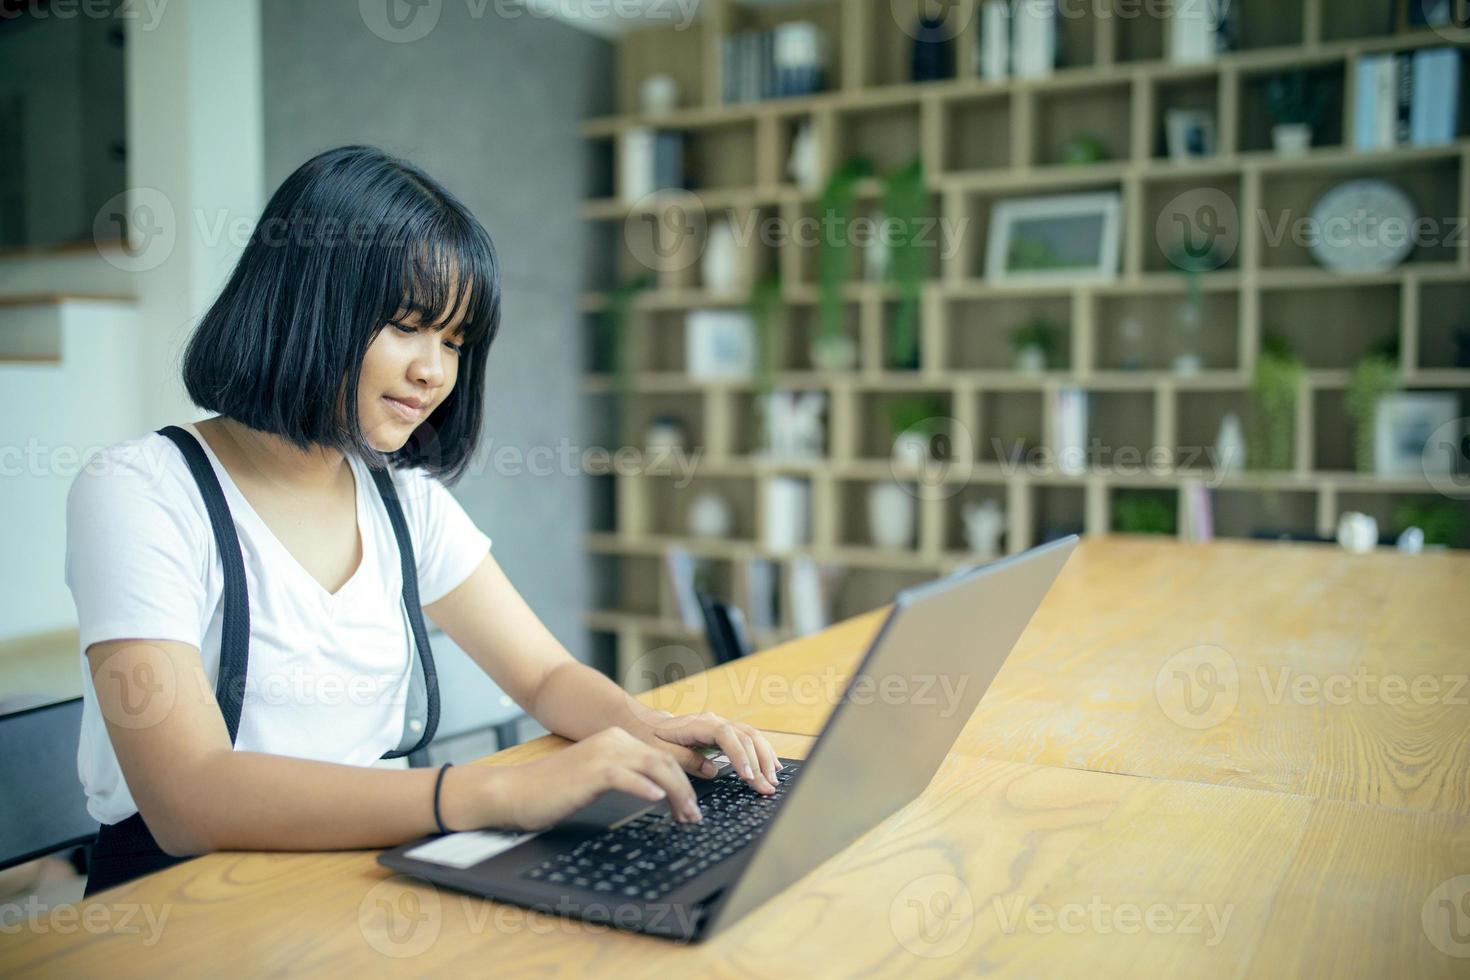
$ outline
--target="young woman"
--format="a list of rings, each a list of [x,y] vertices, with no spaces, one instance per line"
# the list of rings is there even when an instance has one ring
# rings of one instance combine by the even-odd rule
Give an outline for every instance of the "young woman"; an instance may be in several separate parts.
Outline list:
[[[439,829],[548,826],[610,788],[669,803],[676,820],[700,819],[688,774],[714,774],[700,747],[717,746],[756,791],[773,793],[779,762],[759,731],[711,714],[676,716],[644,707],[600,673],[575,661],[526,605],[489,552],[489,543],[445,488],[464,472],[481,432],[487,355],[500,319],[500,268],[490,236],[463,205],[423,171],[372,148],[347,146],[318,155],[294,172],[274,194],[226,286],[197,328],[183,359],[184,380],[191,399],[214,417],[108,447],[77,476],[68,499],[67,581],[76,602],[84,661],[85,710],[78,762],[91,813],[101,824],[88,892],[218,849],[309,850],[390,846]],[[433,676],[422,646],[420,607],[536,720],[576,744],[541,760],[514,766],[407,769],[372,765],[424,732],[412,708],[415,679]]]

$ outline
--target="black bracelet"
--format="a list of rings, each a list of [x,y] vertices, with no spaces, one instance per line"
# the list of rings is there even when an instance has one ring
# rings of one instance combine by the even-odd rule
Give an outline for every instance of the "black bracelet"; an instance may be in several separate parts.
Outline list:
[[[440,805],[440,795],[445,772],[453,764],[446,762],[439,769],[436,779],[433,803],[434,818],[440,834],[446,835],[452,833],[445,825],[442,819]]]

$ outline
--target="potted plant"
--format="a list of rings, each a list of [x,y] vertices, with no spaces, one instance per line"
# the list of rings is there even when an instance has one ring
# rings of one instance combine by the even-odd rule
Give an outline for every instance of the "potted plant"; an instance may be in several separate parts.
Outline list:
[[[916,467],[922,466],[930,457],[930,448],[943,416],[943,403],[933,396],[907,396],[892,400],[886,408],[892,444],[892,457],[897,464]]]
[[[1470,523],[1462,507],[1451,501],[1414,502],[1409,501],[1400,504],[1393,512],[1394,523],[1401,531],[1410,527],[1419,527],[1424,535],[1424,544],[1449,547],[1457,547],[1465,543]]]
[[[844,163],[830,178],[819,199],[819,221],[823,228],[818,245],[819,330],[811,351],[812,362],[821,370],[849,370],[856,364],[856,346],[847,332],[842,300],[842,288],[851,271],[849,228],[854,215],[857,182],[873,174],[871,159],[858,155]]]
[[[1354,367],[1345,396],[1346,409],[1354,424],[1354,454],[1356,469],[1361,472],[1371,472],[1374,467],[1375,420],[1378,404],[1381,398],[1399,387],[1399,374],[1397,360],[1379,352],[1363,358]]]
[[[1127,534],[1142,534],[1173,535],[1176,530],[1176,504],[1173,499],[1150,493],[1122,493],[1117,496],[1113,505],[1113,523],[1116,531]]]
[[[1299,69],[1274,75],[1267,83],[1266,96],[1268,110],[1276,123],[1272,130],[1273,145],[1277,153],[1283,155],[1299,155],[1307,152],[1311,145],[1312,131],[1326,105],[1327,91],[1315,82],[1307,71]]]
[[[1263,338],[1252,378],[1250,424],[1247,440],[1247,458],[1250,468],[1261,470],[1289,470],[1293,463],[1296,407],[1305,371],[1303,363],[1295,354],[1286,340],[1278,335],[1268,334]]]
[[[1013,364],[1016,371],[1031,374],[1041,373],[1047,369],[1057,349],[1060,328],[1051,320],[1037,316],[1011,331],[1010,338],[1013,354]]]

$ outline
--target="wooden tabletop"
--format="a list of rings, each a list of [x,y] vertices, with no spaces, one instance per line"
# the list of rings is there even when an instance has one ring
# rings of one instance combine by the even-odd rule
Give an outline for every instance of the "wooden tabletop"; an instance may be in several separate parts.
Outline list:
[[[1350,555],[1328,547],[1113,538],[1084,540],[925,794],[775,899],[703,944],[685,946],[520,910],[391,876],[366,852],[210,855],[100,895],[67,916],[16,928],[13,915],[0,922],[0,974],[113,976],[315,974],[331,976],[581,974],[629,976],[940,975],[981,972],[1020,976],[1470,976],[1470,556]],[[712,710],[759,725],[783,755],[802,757],[882,616],[882,610],[650,693],[648,700],[679,711]],[[556,750],[562,740],[547,736],[482,761],[510,764]]]

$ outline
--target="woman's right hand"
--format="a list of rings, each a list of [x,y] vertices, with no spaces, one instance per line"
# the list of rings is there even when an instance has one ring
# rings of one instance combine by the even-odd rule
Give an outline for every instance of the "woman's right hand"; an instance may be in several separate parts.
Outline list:
[[[671,754],[657,749],[619,727],[610,727],[572,744],[550,756],[534,761],[495,769],[496,776],[494,824],[536,831],[553,825],[609,790],[618,790],[651,802],[667,798],[676,822],[697,822],[700,818],[696,794],[684,770]]]

